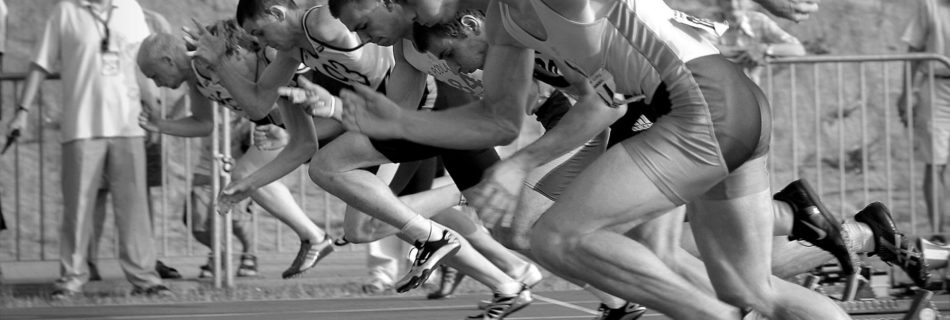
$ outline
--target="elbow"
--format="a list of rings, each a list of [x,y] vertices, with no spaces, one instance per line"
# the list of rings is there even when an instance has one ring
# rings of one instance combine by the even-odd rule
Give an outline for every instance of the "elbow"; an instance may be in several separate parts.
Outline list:
[[[199,126],[199,131],[197,136],[209,136],[213,133],[214,129],[214,124],[211,122],[201,122]]]
[[[512,143],[519,137],[521,126],[519,121],[515,121],[512,119],[502,119],[496,122],[494,128],[489,132],[492,132],[492,141],[493,145],[507,145]]]

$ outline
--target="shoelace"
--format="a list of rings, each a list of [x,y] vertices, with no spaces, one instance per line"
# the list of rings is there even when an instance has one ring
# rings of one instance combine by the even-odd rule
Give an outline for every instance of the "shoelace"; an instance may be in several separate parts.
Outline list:
[[[490,319],[496,319],[503,315],[505,311],[512,307],[515,301],[518,297],[518,295],[507,297],[501,296],[496,294],[493,299],[491,304],[486,308],[484,314],[489,316]]]

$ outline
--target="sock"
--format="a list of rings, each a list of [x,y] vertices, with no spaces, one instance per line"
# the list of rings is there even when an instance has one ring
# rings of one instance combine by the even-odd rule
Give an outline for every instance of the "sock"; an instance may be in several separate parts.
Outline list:
[[[863,253],[874,252],[875,248],[875,242],[873,233],[867,225],[863,223],[853,221],[849,221],[846,223],[842,224],[842,231],[844,234],[848,248],[853,251],[859,253]]]
[[[431,241],[441,240],[444,229],[445,228],[434,223],[430,220],[418,215],[416,215],[408,221],[405,225],[400,228],[401,232],[410,237],[414,241],[426,242]]]
[[[501,295],[506,296],[510,296],[517,295],[521,290],[522,286],[523,285],[515,281],[510,282],[502,283],[495,289],[495,292]]]
[[[595,288],[587,286],[586,290],[595,296],[607,307],[611,309],[618,309],[623,307],[626,303],[626,301]]]

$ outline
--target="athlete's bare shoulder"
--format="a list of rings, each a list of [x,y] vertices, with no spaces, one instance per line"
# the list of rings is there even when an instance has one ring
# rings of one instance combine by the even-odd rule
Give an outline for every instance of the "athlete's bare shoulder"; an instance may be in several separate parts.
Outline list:
[[[505,5],[502,0],[494,0],[489,3],[486,11],[485,28],[486,35],[488,39],[489,44],[493,45],[504,45],[518,47],[525,47],[510,35],[505,28],[503,24],[503,20],[501,10],[501,6]]]

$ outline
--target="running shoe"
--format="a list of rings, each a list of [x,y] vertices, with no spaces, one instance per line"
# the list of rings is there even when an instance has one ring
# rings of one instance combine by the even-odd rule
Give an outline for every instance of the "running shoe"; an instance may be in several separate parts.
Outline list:
[[[451,298],[453,296],[454,292],[465,275],[454,268],[445,265],[441,266],[442,274],[441,284],[439,289],[428,294],[426,299],[435,300]]]
[[[601,303],[598,309],[599,315],[592,320],[634,320],[638,319],[646,313],[647,309],[639,304],[629,302],[617,309],[612,309]]]
[[[794,218],[792,232],[788,237],[790,241],[804,240],[832,254],[839,262],[844,273],[853,274],[857,272],[856,261],[856,255],[849,251],[841,232],[841,224],[824,205],[804,178],[793,182],[774,195],[774,199],[789,204],[792,209]]]
[[[529,263],[526,268],[525,272],[518,276],[514,280],[520,283],[529,289],[531,289],[536,285],[543,279],[543,275],[535,264]],[[478,304],[478,308],[482,310],[488,307],[492,302],[488,300],[481,300]],[[531,291],[526,291],[526,294],[529,295]],[[532,298],[529,296],[528,299]]]
[[[414,245],[417,253],[408,273],[401,279],[395,283],[397,292],[403,293],[424,284],[436,266],[437,267],[441,261],[447,257],[455,254],[459,249],[461,245],[458,239],[452,234],[448,230],[444,230],[442,240],[422,242],[416,241]]]
[[[255,255],[247,253],[241,255],[240,262],[236,275],[239,277],[254,277],[258,276],[257,259]]]
[[[879,202],[875,202],[870,204],[855,215],[855,220],[866,224],[871,230],[874,236],[875,244],[875,250],[867,255],[871,256],[876,254],[886,263],[900,267],[914,282],[918,287],[925,288],[930,276],[926,262],[918,248],[911,247],[910,242],[903,234],[899,232],[887,207]]]
[[[504,295],[497,293],[494,294],[491,303],[482,313],[467,317],[466,320],[500,320],[511,314],[520,310],[533,302],[528,288],[522,287],[522,291],[515,295]]]
[[[335,250],[332,240],[328,237],[319,243],[315,244],[308,240],[302,240],[300,248],[294,260],[289,268],[282,273],[282,278],[285,279],[298,277],[313,268],[320,261]]]
[[[155,269],[162,279],[181,279],[182,276],[177,269],[170,267],[166,265],[161,261],[157,259]]]
[[[136,287],[131,291],[131,295],[136,296],[161,297],[171,297],[175,295],[170,289],[163,285],[154,285],[147,287]]]

